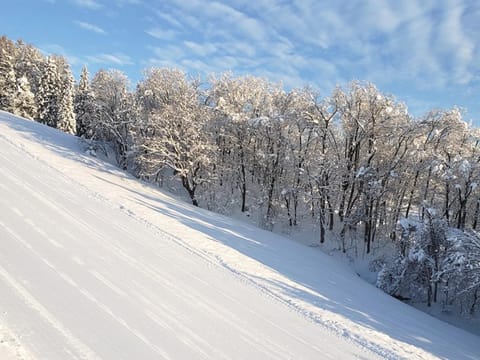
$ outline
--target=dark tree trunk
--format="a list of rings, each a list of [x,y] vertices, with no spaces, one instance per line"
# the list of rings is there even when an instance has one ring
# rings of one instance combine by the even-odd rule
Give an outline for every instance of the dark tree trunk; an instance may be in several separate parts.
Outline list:
[[[413,198],[420,172],[418,171],[416,171],[416,172],[413,185],[411,190],[410,192],[409,199],[407,205],[407,207],[405,213],[405,218],[408,218],[409,216],[410,209],[413,201]]]
[[[198,207],[199,205],[198,201],[196,198],[195,194],[196,186],[191,184],[187,176],[182,176],[181,178],[182,184],[186,190],[190,197],[193,205]]]
[[[476,205],[474,216],[472,227],[474,231],[475,229],[476,231],[477,227],[478,219],[480,211],[480,200],[477,200]]]

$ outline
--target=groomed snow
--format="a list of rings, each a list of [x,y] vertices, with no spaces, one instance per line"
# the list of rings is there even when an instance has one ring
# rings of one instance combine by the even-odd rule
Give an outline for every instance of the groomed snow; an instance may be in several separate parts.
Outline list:
[[[480,359],[480,338],[429,316],[390,297],[360,279],[347,268],[318,251],[249,225],[190,206],[134,179],[114,167],[84,153],[78,139],[47,127],[0,112],[0,335],[0,359],[7,359],[289,359],[403,359]]]

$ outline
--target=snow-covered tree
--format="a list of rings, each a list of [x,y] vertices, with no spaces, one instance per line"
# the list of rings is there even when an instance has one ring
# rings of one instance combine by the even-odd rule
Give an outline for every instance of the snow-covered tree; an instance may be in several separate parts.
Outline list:
[[[43,73],[37,94],[38,118],[39,122],[56,128],[58,116],[58,87],[59,81],[56,61],[54,57],[49,56],[43,68]]]
[[[65,58],[58,58],[57,62],[58,76],[59,81],[57,91],[58,115],[56,126],[58,129],[68,133],[75,134],[76,132],[76,122],[74,110],[74,88],[75,82],[69,65]]]
[[[442,286],[442,292],[444,296],[443,301],[446,308],[450,308],[455,304],[459,305],[461,312],[470,316],[480,307],[480,234],[472,230],[463,231],[455,230],[451,230],[447,240],[449,244],[446,253],[442,260],[440,270],[436,273],[436,277]]]
[[[188,194],[193,204],[198,206],[197,191],[199,187],[210,180],[209,167],[214,159],[209,134],[207,127],[209,116],[207,109],[201,102],[201,95],[200,84],[196,79],[188,80],[181,70],[152,68],[145,75],[145,79],[137,86],[137,98],[140,105],[140,123],[136,131],[139,148],[137,152],[137,163],[140,168],[140,174],[153,179],[157,178],[161,171],[169,168],[181,182]]]
[[[312,216],[318,220],[320,235],[320,243],[324,243],[327,229],[331,231],[334,225],[334,214],[336,205],[336,182],[338,182],[339,164],[340,155],[337,146],[339,139],[338,128],[335,123],[338,107],[334,99],[329,98],[321,100],[316,92],[308,87],[301,92],[301,101],[298,107],[295,123],[296,136],[291,141],[295,162],[293,169],[296,187],[304,186],[305,196],[309,205]]]
[[[279,86],[271,83],[264,79],[248,76],[237,78],[233,78],[231,74],[225,74],[218,78],[212,78],[209,99],[213,111],[218,160],[216,167],[219,188],[226,193],[232,204],[237,204],[242,212],[257,209],[264,213],[263,224],[273,221],[274,197],[278,189],[277,177],[271,178],[272,182],[267,183],[267,161],[263,156],[267,150],[262,148],[269,142],[272,147],[275,140],[270,138],[274,135],[267,132],[280,123],[270,119],[278,118],[275,108],[275,96],[282,93]],[[270,159],[275,155],[271,154]]]
[[[26,77],[30,86],[30,88],[33,94],[37,93],[39,88],[42,75],[43,66],[46,60],[39,50],[31,45],[27,44],[20,40],[19,39],[16,43],[15,70],[17,78]]]
[[[74,88],[74,80],[68,62],[64,57],[58,56],[49,56],[45,65],[37,94],[38,114],[38,118],[39,122],[66,132],[74,134],[76,130],[75,117],[73,106]]]
[[[17,92],[16,92],[13,104],[13,113],[22,117],[29,119],[33,119],[36,117],[37,109],[34,96],[30,89],[30,85],[27,78],[24,76],[19,78],[17,82]]]
[[[342,166],[342,178],[339,189],[340,195],[338,213],[343,225],[341,236],[343,238],[347,230],[361,228],[367,253],[371,251],[371,246],[376,236],[379,223],[383,223],[382,214],[386,208],[391,206],[390,190],[397,187],[395,183],[401,180],[399,167],[403,164],[413,137],[409,135],[409,118],[404,105],[395,101],[392,97],[383,95],[371,84],[364,84],[353,82],[347,92],[337,88],[334,94],[334,100],[337,105],[343,133]],[[395,223],[391,222],[390,226],[395,228]]]
[[[128,91],[129,80],[125,74],[118,70],[100,70],[95,75],[91,83],[91,90],[93,95],[94,111],[94,119],[91,123],[92,139],[109,142],[113,146],[119,166],[123,169],[127,169],[128,165],[128,157],[131,144],[131,132],[136,119],[135,110],[136,112],[133,96]]]
[[[425,301],[429,307],[438,300],[440,281],[438,274],[442,271],[442,261],[446,256],[449,246],[447,239],[448,231],[448,227],[446,221],[433,209],[426,209],[426,216],[423,221],[417,223],[408,229],[404,225],[403,230],[407,230],[408,239],[402,239],[408,243],[406,249],[402,248],[395,259],[384,267],[378,276],[377,286],[389,293],[397,297],[408,298]],[[412,222],[403,222],[409,226]]]
[[[14,107],[14,100],[17,90],[17,78],[14,65],[15,55],[15,48],[13,43],[5,37],[1,37],[0,42],[0,109],[7,111],[12,112]]]
[[[79,82],[75,93],[74,106],[77,127],[76,132],[77,136],[87,138],[92,138],[94,133],[94,128],[93,130],[95,112],[94,97],[90,88],[89,75],[86,65],[82,69]]]

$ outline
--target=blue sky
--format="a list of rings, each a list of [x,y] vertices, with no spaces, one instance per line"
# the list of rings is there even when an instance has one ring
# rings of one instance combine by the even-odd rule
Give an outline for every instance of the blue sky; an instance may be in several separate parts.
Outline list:
[[[327,97],[336,85],[344,85],[354,79],[371,81],[382,91],[406,103],[412,115],[419,116],[434,108],[451,108],[454,104],[466,109],[465,119],[480,125],[480,2],[476,0],[366,0],[362,1],[346,0],[327,1],[311,0],[241,0],[221,1],[199,0],[17,0],[4,2],[0,15],[1,33],[15,40],[20,38],[46,52],[66,55],[77,75],[82,65],[86,63],[92,75],[100,68],[117,68],[126,73],[134,84],[141,79],[143,69],[153,66],[178,67],[192,74],[206,75],[232,70],[235,75],[251,74],[282,82],[287,89],[309,84],[319,89]]]

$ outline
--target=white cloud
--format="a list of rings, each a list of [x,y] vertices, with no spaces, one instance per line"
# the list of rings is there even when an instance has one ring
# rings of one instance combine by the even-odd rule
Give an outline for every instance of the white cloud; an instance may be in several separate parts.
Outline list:
[[[244,13],[222,3],[217,2],[213,2],[203,8],[203,12],[209,17],[215,19],[219,19],[229,25],[230,30],[236,31],[240,31],[242,35],[246,36],[249,38],[259,41],[266,38],[265,30],[261,22],[254,18],[248,16]]]
[[[257,55],[257,50],[254,45],[250,42],[239,40],[235,41],[235,40],[225,44],[220,44],[217,46],[222,46],[223,50],[227,53],[231,54],[235,54],[237,56],[241,56],[246,57],[253,58]]]
[[[81,62],[80,58],[76,56],[69,53],[65,48],[60,45],[56,44],[45,44],[39,46],[40,51],[46,55],[59,55],[63,56],[68,59],[68,61],[72,66],[81,63]]]
[[[236,57],[228,56],[220,56],[213,58],[210,62],[212,66],[211,70],[209,71],[210,73],[221,72],[229,71],[240,67],[241,68],[244,64],[242,60],[244,60]]]
[[[154,53],[154,59],[158,59],[157,60],[162,62],[167,61],[172,62],[170,63],[178,62],[182,59],[187,55],[185,51],[184,47],[175,45],[166,45],[168,46],[156,47],[149,46],[148,49]]]
[[[400,23],[401,19],[401,13],[400,13],[391,7],[392,3],[387,1],[381,0],[371,0],[366,2],[366,4],[361,3],[363,8],[364,8],[362,13],[363,15],[360,19],[359,18],[360,22],[373,29],[382,33],[391,33],[397,28]]]
[[[168,40],[166,41],[173,40],[176,36],[176,32],[173,30],[165,30],[157,27],[145,31],[147,34],[155,38],[162,40]]]
[[[172,15],[161,11],[156,11],[158,17],[163,20],[176,27],[181,28],[183,27],[180,21],[176,19],[177,18]]]
[[[142,63],[143,66],[147,68],[155,67],[162,68],[179,68],[180,66],[178,62],[174,60],[166,59],[162,59],[154,57],[151,57]],[[182,68],[182,70],[187,70],[183,68]]]
[[[117,0],[117,4],[118,6],[131,5],[139,5],[143,3],[143,1],[141,0]]]
[[[325,84],[335,85],[356,79],[372,81],[385,89],[389,85],[402,84],[425,90],[446,87],[448,83],[468,84],[475,80],[475,74],[480,73],[480,63],[473,62],[480,57],[476,38],[479,11],[475,17],[466,7],[467,0],[453,0],[447,3],[439,3],[435,0],[415,0],[403,2],[368,0],[360,3],[343,0],[332,2],[319,2],[315,0],[295,0],[291,1],[275,0],[232,0],[227,3],[214,0],[171,0],[159,10],[157,19],[162,26],[150,35],[165,40],[178,40],[171,55],[165,48],[155,56],[162,61],[176,61],[194,70],[218,67],[217,71],[222,71],[229,67],[234,71],[264,74],[276,80],[284,79],[287,86],[310,82],[325,89]],[[188,36],[188,30],[194,30],[194,34]],[[174,32],[169,26],[179,31]],[[165,25],[168,30],[162,30]]]
[[[101,64],[107,64],[121,66],[128,65],[132,65],[133,63],[130,57],[124,54],[120,53],[108,54],[103,53],[96,55],[86,56],[86,58],[89,62]]]
[[[413,84],[417,88],[426,89],[445,88],[454,84],[467,84],[474,80],[474,75],[479,69],[474,59],[478,57],[478,50],[475,45],[475,41],[464,30],[465,26],[464,21],[465,9],[461,2],[450,3],[440,7],[436,2],[419,2],[413,7],[410,1],[395,9],[401,15],[395,29],[381,42],[369,41],[369,54],[374,54],[368,64],[370,69],[374,69],[376,63],[379,75],[373,78],[379,83],[396,83],[400,82]],[[371,75],[376,71],[370,70]]]
[[[183,66],[182,67],[191,70],[188,72],[193,73],[199,73],[204,74],[204,75],[213,73],[217,71],[218,71],[218,69],[210,64],[208,64],[202,60],[184,59],[179,63]]]
[[[93,10],[96,10],[102,7],[102,5],[98,2],[94,0],[73,0],[73,1],[76,5],[81,7],[86,8]]]
[[[471,68],[475,60],[475,42],[464,33],[462,23],[462,17],[465,11],[464,7],[459,4],[454,6],[446,11],[439,26],[438,37],[438,49],[443,58],[450,62],[451,69],[457,83],[465,84],[470,82],[474,77]]]
[[[105,35],[106,33],[107,32],[103,29],[93,24],[85,22],[79,21],[74,21],[75,24],[82,28],[96,33]]]
[[[195,42],[189,41],[184,41],[183,44],[191,51],[196,55],[203,57],[204,57],[217,51],[218,50],[216,46],[215,45],[211,43],[207,43],[201,44]]]
[[[201,21],[199,16],[191,15],[180,13],[178,13],[178,19],[181,19],[181,22],[186,25],[190,27],[191,29],[195,29],[199,30],[206,24]]]

